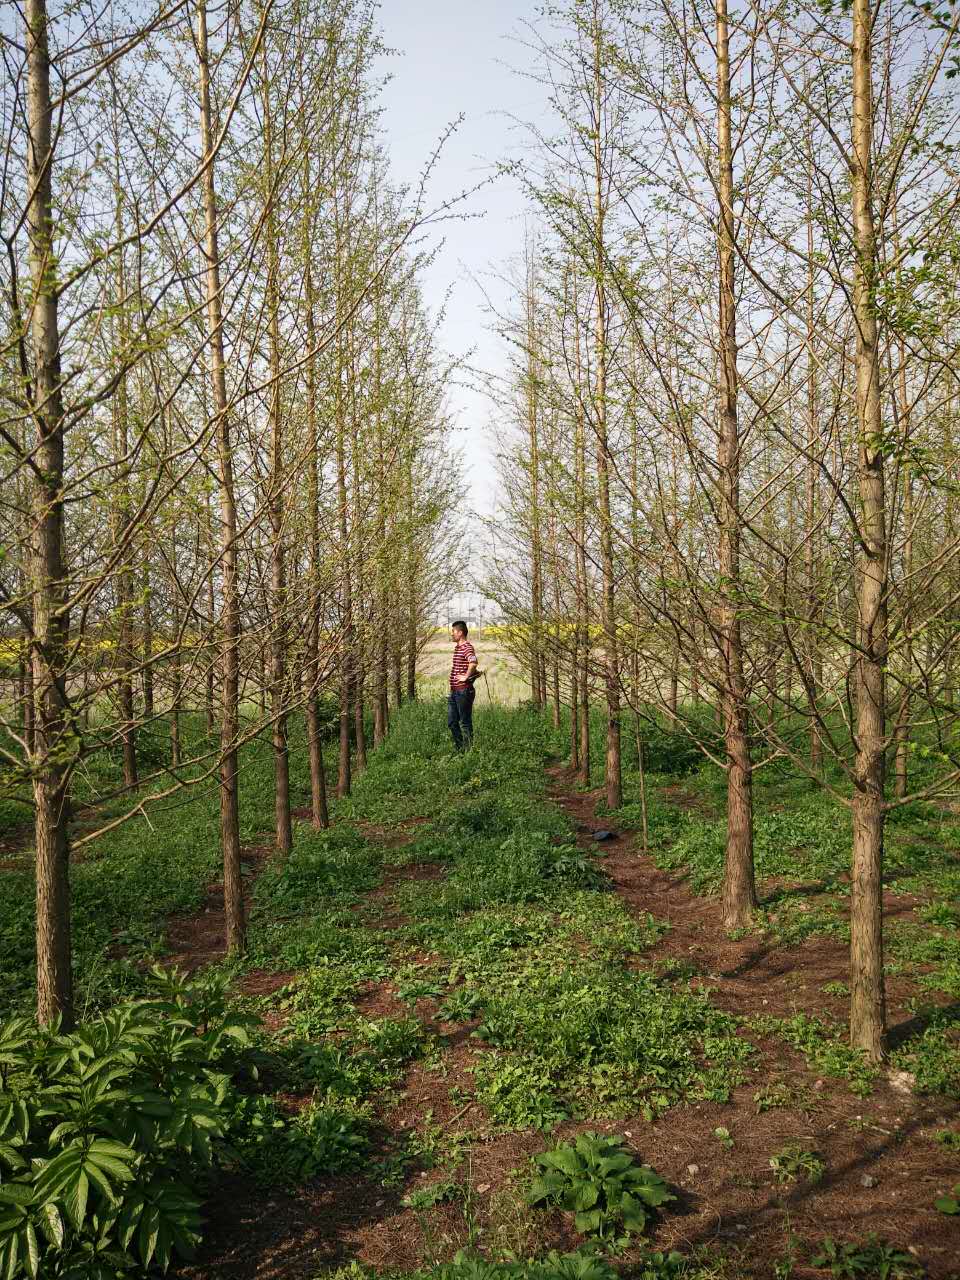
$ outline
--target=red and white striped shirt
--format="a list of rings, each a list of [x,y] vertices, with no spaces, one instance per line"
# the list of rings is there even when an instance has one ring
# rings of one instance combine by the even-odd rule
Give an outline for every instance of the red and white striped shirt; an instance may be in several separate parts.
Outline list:
[[[478,662],[474,648],[468,639],[464,638],[457,643],[454,651],[450,679],[450,687],[452,691],[462,691],[470,687],[466,679],[469,664]]]

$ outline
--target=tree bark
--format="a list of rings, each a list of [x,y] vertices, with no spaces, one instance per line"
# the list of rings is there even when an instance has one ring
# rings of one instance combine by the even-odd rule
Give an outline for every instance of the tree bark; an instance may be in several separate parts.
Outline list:
[[[883,1056],[885,1032],[885,994],[883,970],[882,888],[885,812],[885,670],[887,654],[887,523],[880,379],[880,349],[875,303],[877,255],[873,209],[873,166],[872,11],[868,0],[853,0],[851,185],[855,260],[853,295],[856,329],[855,363],[861,534],[857,570],[857,640],[851,908],[851,997],[850,1036],[852,1045],[863,1050],[872,1062]]]
[[[275,802],[275,839],[278,852],[287,856],[293,848],[287,722],[287,603],[286,552],[284,538],[284,445],[280,387],[280,275],[274,189],[273,126],[269,68],[264,45],[262,95],[264,149],[264,195],[267,260],[266,300],[268,308],[268,337],[270,373],[269,410],[271,453],[267,510],[270,527],[270,683]]]
[[[211,380],[219,472],[219,506],[222,601],[220,633],[220,821],[224,876],[224,898],[228,952],[243,952],[246,944],[246,926],[242,887],[240,853],[237,738],[239,726],[239,648],[240,626],[237,551],[237,521],[225,371],[217,207],[213,157],[214,137],[205,0],[197,0],[197,46],[200,75],[200,115],[201,139],[205,163],[202,188],[205,229],[205,281]]]
[[[723,664],[722,710],[727,762],[727,812],[728,822],[722,902],[723,925],[727,930],[748,927],[757,903],[754,872],[752,796],[752,765],[747,729],[747,714],[739,604],[740,552],[738,393],[735,280],[735,225],[733,207],[733,161],[731,131],[731,92],[727,0],[716,0],[719,216],[718,220],[720,377],[718,462],[721,511],[719,566],[722,593],[718,612]]]
[[[75,752],[74,733],[65,705],[66,653],[68,628],[62,487],[64,474],[64,414],[62,397],[58,294],[54,253],[53,148],[47,8],[44,0],[26,0],[27,100],[27,186],[32,195],[26,213],[33,298],[30,321],[34,384],[28,389],[35,435],[35,458],[39,474],[34,487],[32,517],[32,657],[34,717],[34,750],[31,765],[35,806],[37,1017],[42,1025],[59,1019],[66,1030],[73,1024],[68,821],[68,757]]]
[[[308,484],[308,513],[310,532],[309,557],[309,618],[306,640],[306,673],[308,685],[306,715],[311,792],[311,814],[313,827],[318,830],[330,826],[322,747],[319,702],[319,686],[320,674],[319,649],[322,620],[322,605],[319,581],[320,570],[319,451],[317,405],[316,332],[315,308],[316,302],[312,269],[311,198],[312,185],[309,152],[304,159],[304,198],[307,203],[304,218],[304,298],[307,347],[310,354],[306,364],[307,424],[309,445]]]
[[[622,806],[620,699],[620,681],[615,593],[615,580],[607,425],[607,374],[608,370],[605,225],[607,202],[603,164],[603,119],[602,32],[599,14],[599,0],[593,0],[593,117],[594,183],[595,322],[596,376],[594,410],[599,508],[602,620],[604,635],[604,680],[607,716],[605,771],[606,804],[611,810]]]

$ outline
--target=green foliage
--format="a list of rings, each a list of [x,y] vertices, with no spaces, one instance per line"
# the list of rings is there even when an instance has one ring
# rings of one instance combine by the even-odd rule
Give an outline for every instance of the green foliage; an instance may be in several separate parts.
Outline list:
[[[819,879],[829,883],[848,867],[852,837],[849,814],[816,795],[802,808],[784,812],[756,813],[754,825],[754,854],[758,880],[779,876],[792,881]],[[713,822],[689,817],[670,849],[655,853],[658,864],[668,869],[689,871],[693,888],[698,892],[716,892],[722,879],[726,832],[726,819]]]
[[[916,1092],[939,1094],[955,1099],[960,1099],[960,1047],[957,1043],[956,1032],[960,1017],[955,1007],[930,1006],[916,1011],[922,1029],[903,1043],[890,1057],[894,1065],[914,1075]]]
[[[620,1280],[620,1274],[594,1247],[562,1254],[554,1251],[539,1259],[502,1261],[486,1259],[468,1251],[460,1251],[452,1262],[443,1263],[402,1277],[389,1273],[396,1280]],[[673,1280],[682,1276],[692,1280],[706,1273],[675,1251],[665,1252],[644,1249],[634,1252],[629,1273],[631,1280]],[[376,1273],[355,1262],[326,1276],[326,1280],[376,1280]]]
[[[798,1081],[773,1080],[763,1085],[754,1093],[753,1098],[758,1114],[774,1109],[794,1109],[806,1113],[814,1109],[816,1102],[815,1096],[808,1086]]]
[[[817,1152],[806,1147],[801,1142],[791,1142],[770,1157],[769,1165],[773,1169],[776,1181],[780,1183],[793,1183],[802,1177],[805,1181],[812,1184],[821,1181],[827,1165]]]
[[[923,923],[944,928],[960,928],[960,911],[951,903],[944,901],[938,901],[918,907],[917,912],[918,917]]]
[[[315,903],[318,898],[338,899],[350,902],[359,894],[375,887],[380,881],[380,851],[347,823],[339,823],[325,830],[316,831],[308,827],[299,827],[295,849],[287,859],[268,868],[257,884],[257,900],[278,914],[299,912]]]
[[[570,891],[601,884],[602,877],[592,860],[570,843],[557,844],[554,835],[541,829],[520,828],[501,840],[480,839],[461,848],[450,874],[444,881],[429,886],[413,885],[399,899],[402,906],[439,921],[455,919],[465,913],[495,904],[521,904],[541,901],[560,902]]]
[[[738,1033],[735,1020],[715,1009],[704,995],[689,991],[673,992],[648,973],[543,947],[523,956],[479,986],[483,994],[483,1019],[476,1035],[506,1054],[496,1062],[499,1078],[508,1068],[541,1098],[552,1091],[562,1112],[593,1115],[614,1114],[637,1101],[649,1116],[682,1099],[704,1098],[725,1100],[752,1048]],[[513,1087],[491,1099],[489,1068],[477,1067],[484,1085],[484,1100],[493,1104],[493,1117],[503,1124],[516,1114]]]
[[[417,1188],[406,1196],[401,1203],[406,1207],[419,1211],[425,1210],[440,1204],[452,1202],[463,1194],[463,1188],[461,1184],[449,1178],[439,1180],[424,1187]]]
[[[960,1214],[960,1182],[953,1187],[951,1192],[937,1198],[934,1203],[936,1209],[940,1212],[947,1215],[956,1215]]]
[[[606,1239],[616,1234],[642,1234],[653,1212],[661,1205],[675,1199],[662,1178],[647,1166],[639,1165],[619,1139],[585,1132],[571,1142],[564,1142],[534,1158],[540,1172],[528,1191],[528,1202],[533,1205],[555,1205],[575,1214],[574,1223],[578,1232]]]
[[[71,865],[72,944],[78,1008],[82,1015],[145,991],[143,961],[161,955],[163,922],[171,914],[199,909],[209,883],[218,877],[220,865],[219,796],[214,780],[204,781],[169,799],[151,803],[149,784],[140,791],[149,817],[137,816],[103,835]],[[34,989],[35,892],[29,859],[23,871],[5,872],[0,900],[0,986],[9,1008],[30,1008]],[[273,764],[270,744],[253,739],[241,748],[241,834],[244,844],[256,843],[274,825]],[[116,763],[105,750],[85,759],[74,779],[73,798],[76,805],[96,805],[98,817],[107,819],[127,810],[129,795],[113,798],[118,780]],[[205,729],[202,717],[185,715],[180,720],[185,754],[202,745]],[[295,749],[303,733],[302,723],[293,718],[291,725],[293,785],[304,753]],[[300,827],[297,839],[310,841],[312,834]]]
[[[200,1237],[200,1170],[213,1164],[216,1144],[224,1138],[232,1072],[238,1067],[237,1049],[248,1041],[248,1021],[228,1012],[221,986],[192,983],[155,969],[151,998],[123,1005],[65,1035],[54,1028],[37,1030],[26,1018],[9,1021],[0,1028],[0,1159],[7,1172],[0,1193],[0,1273],[8,1280],[23,1276],[107,1276],[135,1265],[168,1267],[175,1253],[190,1258]]]
[[[289,1014],[287,1025],[291,1034],[299,1038],[311,1040],[339,1027],[346,1021],[348,1011],[360,984],[356,975],[335,965],[322,965],[305,971],[289,994],[281,999],[280,1007]]]
[[[543,1259],[524,1262],[505,1262],[489,1261],[478,1256],[465,1253],[459,1253],[452,1263],[445,1263],[429,1270],[416,1273],[410,1280],[618,1280],[618,1274],[606,1260],[591,1253],[575,1252],[562,1254],[553,1251]]]
[[[322,897],[312,898],[296,909],[288,908],[275,915],[273,905],[267,906],[264,899],[270,887],[265,884],[263,893],[256,897],[250,927],[249,961],[258,967],[279,971],[303,969],[330,963],[348,969],[360,980],[377,980],[388,972],[387,954],[383,938],[363,925],[355,912]],[[256,886],[259,894],[263,876]],[[297,927],[290,928],[295,918]]]
[[[340,1172],[359,1167],[364,1161],[368,1147],[367,1126],[355,1112],[335,1105],[311,1105],[292,1117],[283,1112],[274,1100],[261,1094],[238,1099],[230,1117],[228,1134],[230,1162],[245,1172],[261,1187],[289,1186],[298,1184],[323,1174]]]
[[[486,1107],[495,1122],[509,1129],[549,1129],[568,1117],[568,1111],[557,1095],[553,1072],[541,1061],[527,1061],[521,1056],[486,1054],[473,1068],[477,1100]]]
[[[386,1018],[359,1024],[359,1037],[369,1048],[375,1059],[394,1065],[400,1065],[423,1054],[426,1038],[422,1024],[414,1017],[401,1018]]]
[[[851,1091],[861,1097],[869,1094],[879,1071],[869,1063],[862,1051],[851,1047],[844,1038],[842,1028],[838,1025],[805,1013],[799,1013],[790,1018],[781,1019],[764,1016],[753,1018],[750,1023],[759,1031],[778,1035],[792,1047],[803,1054],[811,1067],[826,1075],[847,1080]]]
[[[811,1266],[829,1269],[830,1275],[838,1280],[857,1280],[862,1277],[868,1277],[872,1280],[906,1280],[917,1275],[921,1269],[916,1261],[910,1254],[901,1251],[874,1235],[870,1235],[865,1242],[839,1243],[828,1237],[823,1240],[811,1260]]]

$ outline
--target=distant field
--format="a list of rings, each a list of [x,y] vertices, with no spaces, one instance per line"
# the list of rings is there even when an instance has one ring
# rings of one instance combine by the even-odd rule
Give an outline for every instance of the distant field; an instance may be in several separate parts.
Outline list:
[[[480,704],[490,701],[505,706],[515,705],[529,696],[529,686],[516,661],[498,641],[484,642],[482,632],[470,635],[477,652],[480,669],[486,674],[477,683],[477,699]],[[452,643],[447,637],[440,636],[429,642],[421,656],[418,671],[420,689],[424,696],[436,695],[446,691],[452,652]]]

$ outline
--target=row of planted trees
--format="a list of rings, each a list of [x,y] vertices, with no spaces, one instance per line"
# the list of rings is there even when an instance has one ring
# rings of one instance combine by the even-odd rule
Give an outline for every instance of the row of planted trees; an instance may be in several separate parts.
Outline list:
[[[122,785],[109,797],[111,824],[186,786],[219,788],[228,945],[244,946],[239,810],[244,742],[259,734],[273,741],[277,849],[293,845],[287,728],[293,714],[306,716],[315,825],[327,823],[321,696],[336,705],[339,795],[351,791],[351,769],[363,768],[368,724],[376,743],[386,732],[390,706],[415,695],[415,661],[449,558],[450,530],[438,541],[447,378],[417,281],[424,262],[425,189],[399,190],[390,182],[377,128],[380,42],[367,0],[153,0],[124,6],[30,1],[3,11],[5,158],[0,195],[4,313],[0,386],[3,652],[2,753],[6,791],[33,812],[36,838],[38,1016],[72,1017],[69,886],[71,785],[91,753],[114,751],[122,756]],[[164,755],[142,750],[163,726]],[[206,718],[207,735],[183,733],[185,723]],[[88,843],[104,827],[85,814]]]
[[[529,30],[556,111],[557,129],[537,135],[540,171],[524,170],[533,209],[514,317],[503,320],[514,354],[511,376],[499,390],[504,420],[506,511],[492,591],[510,617],[536,702],[571,710],[571,761],[589,781],[589,704],[600,695],[606,707],[605,800],[622,803],[620,725],[626,707],[689,732],[726,770],[728,827],[722,908],[726,928],[748,926],[756,903],[752,842],[754,769],[783,756],[852,807],[851,1038],[874,1060],[884,1053],[882,885],[885,820],[892,806],[954,794],[958,777],[956,674],[960,531],[957,508],[960,353],[956,63],[958,14],[952,7],[934,15],[910,3],[770,4],[687,6],[668,0],[573,0]],[[937,767],[911,768],[918,751]]]

